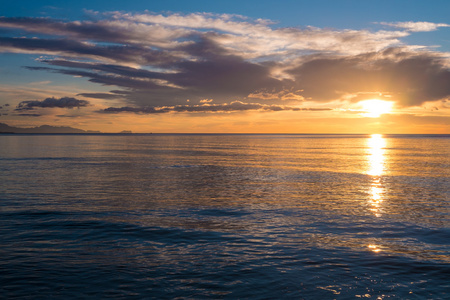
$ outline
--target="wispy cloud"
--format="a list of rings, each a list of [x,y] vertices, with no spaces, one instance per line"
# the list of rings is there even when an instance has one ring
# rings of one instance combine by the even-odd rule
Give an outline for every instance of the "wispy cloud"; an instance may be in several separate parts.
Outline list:
[[[380,22],[380,24],[397,28],[405,29],[412,32],[423,32],[434,31],[438,29],[440,27],[450,27],[450,24],[443,23],[421,22],[415,22],[409,21],[411,22]]]

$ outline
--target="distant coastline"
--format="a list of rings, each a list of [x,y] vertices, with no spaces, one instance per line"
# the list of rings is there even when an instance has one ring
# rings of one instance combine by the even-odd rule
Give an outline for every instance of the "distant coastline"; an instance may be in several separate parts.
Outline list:
[[[10,126],[4,123],[0,123],[0,134],[24,134],[22,133],[29,134],[76,134],[103,133],[99,131],[93,131],[89,130],[87,131],[80,129],[64,126],[56,126],[44,125],[37,127],[26,128],[16,127]]]

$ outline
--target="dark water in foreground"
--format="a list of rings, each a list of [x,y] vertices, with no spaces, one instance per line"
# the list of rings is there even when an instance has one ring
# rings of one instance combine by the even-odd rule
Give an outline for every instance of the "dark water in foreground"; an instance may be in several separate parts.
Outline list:
[[[203,135],[0,135],[0,298],[111,298],[200,299],[204,298],[303,299],[388,299],[450,299],[450,136]]]

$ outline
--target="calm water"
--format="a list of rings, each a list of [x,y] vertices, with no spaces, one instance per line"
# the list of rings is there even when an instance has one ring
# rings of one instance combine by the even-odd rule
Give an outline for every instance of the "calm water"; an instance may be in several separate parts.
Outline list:
[[[277,298],[314,299],[400,298],[405,299],[450,299],[450,136],[280,135],[154,135],[0,135],[0,298],[142,298],[171,299],[234,298],[273,299]]]

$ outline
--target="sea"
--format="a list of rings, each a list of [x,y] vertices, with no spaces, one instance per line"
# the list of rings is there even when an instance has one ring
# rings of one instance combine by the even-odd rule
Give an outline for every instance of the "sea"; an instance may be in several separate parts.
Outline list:
[[[450,299],[450,135],[372,135],[230,134],[0,134],[0,298],[7,299],[361,299]]]

